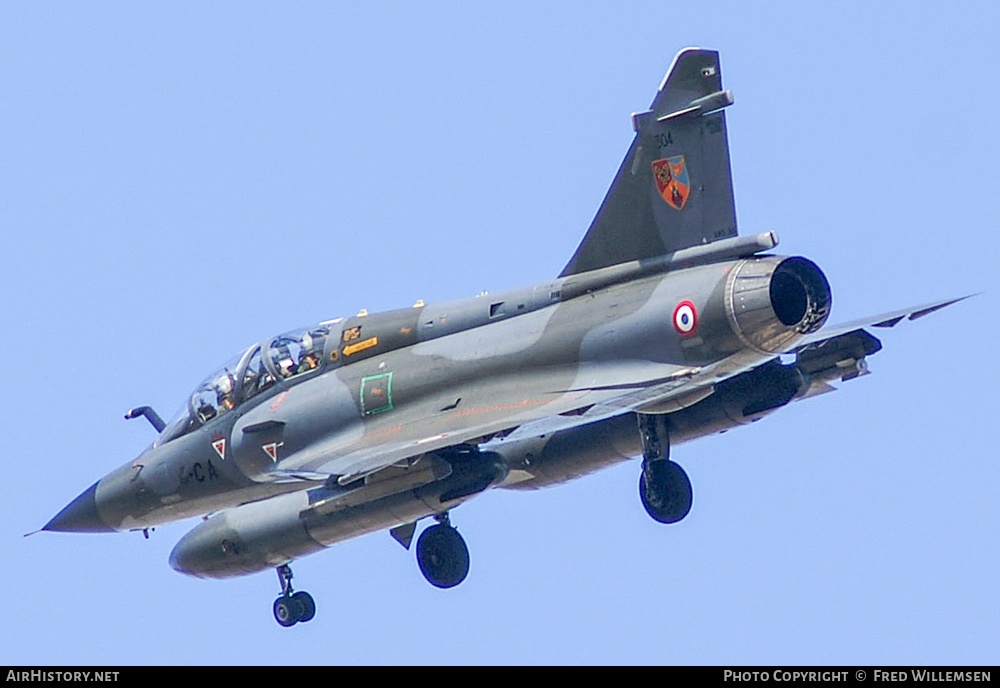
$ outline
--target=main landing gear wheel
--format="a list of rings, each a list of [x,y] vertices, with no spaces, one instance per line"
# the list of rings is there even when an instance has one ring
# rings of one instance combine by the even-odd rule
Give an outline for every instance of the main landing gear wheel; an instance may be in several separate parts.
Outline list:
[[[658,522],[667,524],[679,522],[688,514],[691,508],[693,495],[690,481],[684,470],[677,464],[669,460],[670,454],[670,442],[668,418],[664,415],[639,413],[637,416],[643,452],[643,462],[639,485],[640,498],[647,513]]]
[[[642,503],[649,516],[660,523],[671,524],[682,520],[689,512],[692,506],[693,494],[691,483],[683,468],[676,463],[668,460],[645,462],[639,483],[639,492]]]
[[[282,627],[289,627],[299,622],[308,622],[314,618],[316,610],[316,605],[311,595],[304,591],[293,593],[291,584],[292,574],[289,565],[282,565],[276,569],[282,586],[282,594],[273,602],[273,611],[275,619]]]
[[[434,586],[440,588],[449,588],[459,585],[468,575],[470,559],[467,545],[456,529],[445,520],[424,530],[418,539],[416,553],[418,564],[423,575]]]

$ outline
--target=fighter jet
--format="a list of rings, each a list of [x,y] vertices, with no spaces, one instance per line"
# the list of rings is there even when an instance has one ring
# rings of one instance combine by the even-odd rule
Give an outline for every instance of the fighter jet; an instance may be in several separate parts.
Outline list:
[[[180,540],[169,557],[172,568],[195,577],[222,578],[275,569],[282,589],[272,608],[279,625],[288,626],[313,619],[317,604],[307,592],[292,590],[292,561],[361,534],[386,530],[408,550],[421,520],[432,520],[415,541],[418,566],[431,585],[447,589],[464,581],[469,569],[469,550],[451,521],[452,509],[491,488],[528,489],[567,481],[620,461],[640,456],[638,495],[650,518],[667,525],[684,519],[692,505],[692,486],[682,467],[671,459],[671,446],[753,422],[791,402],[833,390],[832,383],[868,374],[866,359],[882,347],[868,329],[913,320],[961,299],[950,299],[824,329],[833,302],[828,279],[811,259],[774,255],[779,239],[773,231],[740,237],[737,231],[725,111],[735,100],[723,87],[718,52],[691,48],[676,55],[648,110],[631,115],[635,137],[585,238],[558,277],[543,284],[456,301],[332,319],[262,340],[231,359],[195,388],[178,416],[166,423],[149,406],[132,409],[125,418],[145,417],[160,435],[145,452],[94,483],[53,518],[42,530],[69,532],[143,531],[166,522],[198,516],[204,520]]]

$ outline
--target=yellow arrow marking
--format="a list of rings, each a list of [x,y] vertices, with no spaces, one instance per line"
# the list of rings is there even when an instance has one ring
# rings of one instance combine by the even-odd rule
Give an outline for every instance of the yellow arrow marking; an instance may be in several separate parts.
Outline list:
[[[378,344],[378,339],[377,335],[357,343],[346,346],[342,349],[345,356],[349,356],[353,354],[373,347]]]

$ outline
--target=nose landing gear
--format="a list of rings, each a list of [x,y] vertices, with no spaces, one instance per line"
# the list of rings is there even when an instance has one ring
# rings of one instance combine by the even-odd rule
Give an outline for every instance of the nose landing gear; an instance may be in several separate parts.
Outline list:
[[[285,564],[276,568],[282,588],[282,594],[275,601],[273,605],[273,612],[276,620],[282,627],[289,627],[299,622],[308,622],[314,618],[316,610],[316,605],[311,595],[305,591],[293,592],[291,582],[293,575],[289,566]]]

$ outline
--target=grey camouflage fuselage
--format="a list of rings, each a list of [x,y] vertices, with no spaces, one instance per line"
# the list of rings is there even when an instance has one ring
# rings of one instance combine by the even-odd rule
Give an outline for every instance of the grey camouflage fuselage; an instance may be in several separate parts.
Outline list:
[[[387,529],[408,548],[418,521],[432,515],[440,522],[420,536],[430,554],[417,553],[421,568],[432,584],[447,588],[460,582],[469,566],[465,546],[431,541],[458,537],[447,520],[450,509],[491,487],[522,489],[551,485],[642,454],[641,498],[652,518],[665,523],[682,519],[690,507],[690,483],[669,457],[670,446],[756,420],[791,401],[831,390],[830,382],[866,374],[865,358],[882,347],[864,328],[921,316],[954,301],[902,310],[838,328],[822,329],[831,310],[831,289],[821,270],[808,259],[764,254],[777,246],[776,234],[737,235],[724,108],[733,103],[732,93],[723,90],[717,52],[690,48],[677,55],[649,110],[632,116],[636,137],[582,243],[558,278],[540,285],[461,300],[331,320],[265,340],[241,353],[198,386],[180,415],[167,424],[143,406],[128,416],[146,415],[161,436],[137,458],[94,484],[47,524],[45,530],[83,532],[142,529],[173,520],[217,512],[184,536],[170,557],[173,568],[198,577],[226,577],[277,566],[283,587],[274,612],[282,626],[311,619],[316,605],[291,592],[289,561],[362,533]]]

